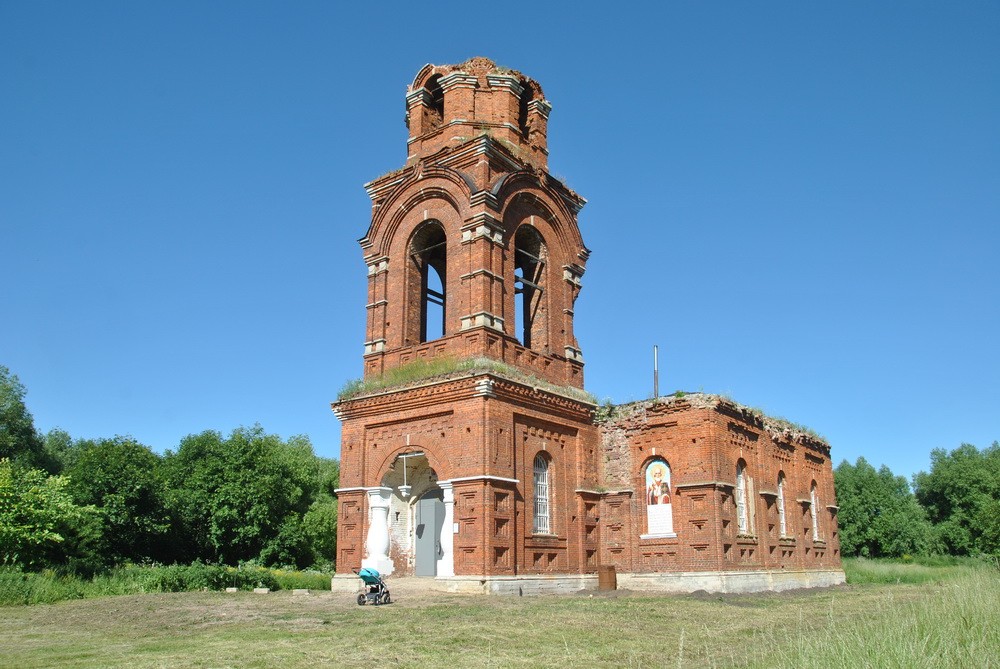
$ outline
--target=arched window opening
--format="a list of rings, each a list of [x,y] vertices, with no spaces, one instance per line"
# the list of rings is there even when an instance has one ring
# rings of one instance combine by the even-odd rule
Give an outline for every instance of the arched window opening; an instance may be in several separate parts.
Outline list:
[[[810,510],[812,530],[812,537],[813,541],[820,541],[820,534],[818,520],[818,513],[817,509],[819,502],[817,491],[817,486],[815,481],[813,481],[810,490]]]
[[[528,120],[529,104],[532,98],[532,91],[526,82],[521,82],[523,87],[519,100],[518,127],[524,137],[528,137],[529,133]]]
[[[413,238],[410,248],[410,256],[414,270],[413,275],[420,283],[414,282],[417,291],[411,290],[411,299],[415,299],[419,307],[419,326],[416,333],[420,342],[424,342],[436,339],[446,334],[445,321],[447,284],[446,263],[446,238],[443,228],[434,220],[424,225]]]
[[[435,75],[426,82],[424,87],[430,97],[430,103],[428,107],[428,125],[432,128],[438,127],[442,124],[444,116],[444,92],[440,84],[441,75]]]
[[[787,536],[787,527],[785,509],[785,497],[784,493],[785,477],[784,472],[779,472],[777,487],[777,506],[779,521],[779,536],[783,538]]]
[[[737,521],[738,534],[743,535],[749,534],[749,523],[747,503],[747,484],[745,471],[746,465],[742,460],[737,463],[735,500],[737,509]]]
[[[526,348],[543,349],[547,347],[545,332],[546,311],[543,300],[544,288],[544,275],[547,256],[547,252],[543,239],[536,229],[527,225],[522,225],[515,234],[514,283],[515,313],[514,333]]]
[[[533,474],[534,494],[533,532],[539,534],[550,534],[550,527],[549,498],[550,494],[549,475],[549,460],[539,453],[534,460],[534,470]]]

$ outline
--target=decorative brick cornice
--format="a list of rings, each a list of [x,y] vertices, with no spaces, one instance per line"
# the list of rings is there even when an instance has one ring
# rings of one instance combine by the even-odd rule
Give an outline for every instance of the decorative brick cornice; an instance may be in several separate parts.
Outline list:
[[[495,74],[489,74],[487,78],[488,85],[494,89],[506,89],[516,96],[520,96],[523,90],[523,87],[517,78],[509,75]]]
[[[405,96],[407,109],[409,109],[417,105],[430,106],[432,102],[432,95],[423,86],[412,91]]]
[[[595,404],[571,398],[546,389],[507,379],[490,372],[472,372],[458,378],[430,380],[421,384],[399,389],[389,390],[331,404],[334,412],[342,420],[386,414],[437,405],[438,406],[474,398],[495,398],[534,406],[547,413],[571,419],[579,424],[590,424],[590,416]]]
[[[735,484],[730,482],[714,480],[710,480],[708,481],[700,481],[678,484],[674,487],[678,489],[697,488],[735,489]]]
[[[440,78],[439,82],[443,91],[447,93],[449,91],[456,88],[475,88],[478,82],[478,78],[474,75],[469,74],[461,71],[455,71]]]
[[[387,195],[407,178],[412,170],[412,168],[404,168],[392,172],[369,182],[364,185],[366,191],[371,200],[376,201],[380,200]]]
[[[528,104],[528,109],[529,113],[536,113],[548,120],[548,118],[552,109],[552,105],[548,100],[542,99],[533,99]]]
[[[425,383],[401,389],[389,390],[338,402],[332,405],[334,411],[341,420],[377,415],[384,415],[402,411],[436,405],[444,405],[474,396],[474,384],[468,377],[448,380],[431,380]]]
[[[445,483],[463,483],[479,481],[503,483],[508,484],[516,484],[520,483],[520,479],[502,477],[486,474],[479,474],[477,475],[456,477],[442,481],[438,481],[438,484]]]
[[[485,206],[494,211],[499,210],[499,203],[494,194],[487,190],[482,190],[473,194],[470,199],[470,203],[473,207],[480,206]]]

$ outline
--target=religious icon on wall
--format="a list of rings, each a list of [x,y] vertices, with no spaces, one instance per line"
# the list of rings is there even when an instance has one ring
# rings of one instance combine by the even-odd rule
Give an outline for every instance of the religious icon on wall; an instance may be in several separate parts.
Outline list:
[[[670,468],[666,461],[658,458],[651,461],[647,466],[645,472],[645,481],[647,512],[647,534],[652,535],[668,535],[673,534],[670,482]]]

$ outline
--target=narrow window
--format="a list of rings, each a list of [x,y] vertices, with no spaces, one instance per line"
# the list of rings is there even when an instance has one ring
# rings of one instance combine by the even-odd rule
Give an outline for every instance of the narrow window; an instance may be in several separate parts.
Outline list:
[[[814,480],[811,485],[810,494],[810,509],[812,528],[812,537],[813,541],[819,541],[820,537],[817,508],[819,503],[817,492],[817,487]]]
[[[544,275],[547,254],[543,239],[536,229],[528,225],[521,225],[515,236],[515,275],[514,279],[515,305],[515,334],[526,348],[543,349],[547,347],[545,332],[546,311],[543,303]]]
[[[533,533],[550,534],[549,509],[549,462],[543,455],[539,454],[534,461],[534,514]]]
[[[419,313],[410,312],[415,323],[410,324],[408,331],[411,336],[416,335],[420,343],[439,338],[445,334],[446,296],[446,239],[444,231],[440,224],[433,220],[424,225],[414,236],[410,248],[410,258],[412,263],[410,299],[414,301]]]
[[[749,527],[748,517],[746,487],[745,463],[741,461],[737,464],[736,483],[736,491],[735,498],[737,510],[738,530],[738,535],[745,535],[749,534],[748,525]]]
[[[787,537],[787,530],[785,510],[785,502],[784,491],[785,475],[781,471],[778,476],[777,491],[777,499],[779,522],[780,537]]]

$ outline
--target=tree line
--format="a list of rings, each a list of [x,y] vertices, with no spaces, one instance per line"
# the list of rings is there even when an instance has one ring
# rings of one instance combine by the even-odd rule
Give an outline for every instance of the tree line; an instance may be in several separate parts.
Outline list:
[[[59,428],[39,435],[24,401],[25,388],[7,368],[0,365],[0,564],[31,570],[50,568],[90,575],[121,564],[205,562],[235,566],[250,563],[266,566],[331,569],[335,553],[337,509],[333,493],[339,482],[339,461],[316,456],[307,437],[297,435],[286,440],[265,432],[260,426],[235,428],[228,436],[211,430],[183,437],[177,448],[161,455],[128,436],[97,439],[75,439]]]
[[[1000,555],[1000,443],[996,442],[983,449],[964,443],[954,450],[936,449],[932,451],[930,472],[920,472],[914,476],[912,488],[904,477],[895,475],[884,465],[877,470],[862,457],[853,465],[845,460],[834,470],[835,488],[839,506],[838,520],[842,554],[846,556],[879,557],[901,557],[907,555],[947,554],[959,556]]]

